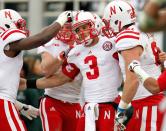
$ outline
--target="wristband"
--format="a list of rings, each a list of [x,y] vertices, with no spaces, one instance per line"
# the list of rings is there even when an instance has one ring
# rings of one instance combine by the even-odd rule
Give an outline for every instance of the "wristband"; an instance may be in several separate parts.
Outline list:
[[[35,88],[37,88],[36,81],[38,79],[34,78],[30,78],[32,79],[27,79],[26,84],[27,88],[37,89]]]
[[[128,108],[128,104],[121,99],[120,103],[119,104],[118,109],[124,110]]]
[[[139,78],[142,83],[144,83],[145,80],[150,77],[143,69],[142,70],[140,66],[137,66],[133,69],[136,74]]]

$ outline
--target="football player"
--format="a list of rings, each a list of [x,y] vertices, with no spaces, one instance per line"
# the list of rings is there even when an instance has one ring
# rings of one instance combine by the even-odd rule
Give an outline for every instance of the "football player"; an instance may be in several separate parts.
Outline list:
[[[43,129],[45,131],[56,131],[54,130],[63,131],[68,131],[66,130],[76,131],[77,123],[80,116],[80,92],[81,80],[82,80],[80,75],[73,80],[74,81],[65,84],[61,86],[49,89],[45,89],[44,97],[41,99],[40,104],[40,111],[41,115],[40,116],[42,121]],[[72,32],[72,24],[70,23],[65,23],[61,30],[59,32],[56,37],[55,37],[44,46],[39,47],[38,49],[38,53],[40,53],[42,58],[41,65],[44,76],[48,78],[49,77],[58,71],[59,72],[60,72],[62,64],[64,64],[61,56],[61,52],[70,50],[74,45],[74,36]]]
[[[160,130],[161,126],[161,123],[163,115],[159,110],[158,105],[164,96],[163,93],[161,93],[154,95],[147,90],[139,81],[136,75],[128,70],[128,66],[132,60],[136,59],[141,62],[142,68],[146,70],[150,75],[156,78],[161,74],[160,67],[158,61],[158,57],[157,46],[153,37],[151,34],[145,34],[139,31],[136,26],[136,17],[135,10],[132,5],[126,2],[121,0],[122,1],[112,1],[105,7],[104,16],[105,21],[108,23],[107,27],[113,32],[116,37],[116,47],[118,51],[120,64],[124,79],[124,84],[122,96],[121,100],[119,104],[118,109],[115,120],[116,120],[116,124],[120,129],[124,129],[124,125],[122,123],[124,119],[126,119],[125,113],[129,103],[132,101],[132,105],[134,109],[134,113],[132,117],[127,126],[127,130],[132,131],[136,129],[141,130],[139,131],[146,130]]]
[[[116,104],[115,102],[118,95],[118,88],[122,82],[120,69],[118,64],[117,55],[115,48],[114,39],[110,40],[107,38],[100,35],[101,31],[102,24],[101,19],[97,21],[95,20],[99,16],[96,16],[89,12],[79,12],[75,17],[73,23],[73,31],[75,35],[77,45],[69,52],[67,60],[68,64],[63,69],[63,73],[67,75],[70,80],[77,76],[78,73],[81,73],[83,79],[81,88],[83,89],[83,97],[85,101],[84,107],[82,110],[82,116],[79,121],[77,131],[109,131],[107,130],[114,131],[114,119]],[[77,70],[77,74],[72,72],[73,70]]]
[[[25,131],[26,129],[22,121],[19,116],[14,104],[15,103],[18,89],[20,77],[20,72],[22,67],[23,61],[23,55],[21,51],[30,49],[41,46],[47,42],[56,35],[63,25],[68,19],[68,12],[61,14],[55,22],[42,30],[41,32],[33,36],[27,37],[28,35],[28,31],[26,28],[26,22],[20,15],[20,14],[13,10],[7,9],[3,9],[5,10],[0,10],[0,44],[0,62],[1,66],[0,73],[0,79],[1,83],[0,90],[0,106],[2,107],[0,110],[1,114],[1,118],[0,119],[3,123],[4,124],[0,124],[0,130],[10,130]]]

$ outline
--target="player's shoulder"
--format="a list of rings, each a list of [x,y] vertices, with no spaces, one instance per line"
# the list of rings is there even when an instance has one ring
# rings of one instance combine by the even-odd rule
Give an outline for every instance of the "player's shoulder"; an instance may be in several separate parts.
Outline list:
[[[118,34],[116,37],[116,43],[121,42],[119,41],[130,40],[139,40],[140,34],[140,32],[134,24],[133,26],[131,26],[128,28],[127,28],[119,33]]]
[[[23,31],[18,29],[10,29],[8,30],[3,32],[0,36],[1,39],[7,43],[9,43],[22,39],[27,37],[26,34],[27,33]]]
[[[15,35],[15,39],[18,35],[19,36],[21,37],[22,36],[26,37],[26,32],[23,31],[18,29],[10,29],[5,31],[0,35],[1,40],[2,39],[5,40],[11,37],[14,37]]]
[[[116,37],[116,48],[119,50],[124,50],[133,48],[139,45],[141,45],[141,43],[140,39],[141,33],[134,24],[133,26],[131,26],[128,28],[120,32]]]

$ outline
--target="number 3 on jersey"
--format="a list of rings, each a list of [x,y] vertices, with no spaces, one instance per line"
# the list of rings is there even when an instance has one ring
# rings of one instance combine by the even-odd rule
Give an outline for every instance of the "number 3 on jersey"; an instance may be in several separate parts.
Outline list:
[[[97,63],[97,57],[93,55],[89,56],[88,56],[84,59],[84,63],[89,65],[90,71],[88,72],[86,72],[87,77],[89,80],[93,79],[97,79],[99,76],[99,71]]]

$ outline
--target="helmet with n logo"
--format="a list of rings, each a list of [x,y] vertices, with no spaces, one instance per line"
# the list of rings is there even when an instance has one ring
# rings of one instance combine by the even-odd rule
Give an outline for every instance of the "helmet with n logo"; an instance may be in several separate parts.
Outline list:
[[[124,26],[129,25],[136,22],[136,16],[135,11],[133,7],[133,6],[126,2],[122,0],[115,0],[111,2],[105,7],[103,21],[104,19],[105,23],[107,23],[106,27],[111,29],[113,31],[111,32],[117,33],[121,31]]]
[[[79,44],[90,45],[95,37],[97,37],[100,33],[100,26],[97,20],[97,17],[96,16],[89,12],[83,11],[81,11],[77,13],[74,18],[73,25],[73,31],[75,35],[75,37],[77,44]]]
[[[72,28],[72,21],[71,19],[71,23],[70,21],[65,23],[62,28],[58,33],[56,36],[57,39],[65,43],[65,44],[69,44],[70,42],[75,40],[74,33],[73,35]],[[81,11],[72,11],[72,16],[71,18],[72,20],[74,16],[75,17],[76,14],[80,12]]]
[[[0,10],[0,33],[1,33],[9,29],[17,29],[25,31],[27,34],[27,36],[29,32],[28,31],[26,28],[26,21],[21,17],[19,13],[13,10],[9,9],[2,9],[4,10]]]

